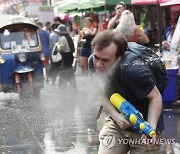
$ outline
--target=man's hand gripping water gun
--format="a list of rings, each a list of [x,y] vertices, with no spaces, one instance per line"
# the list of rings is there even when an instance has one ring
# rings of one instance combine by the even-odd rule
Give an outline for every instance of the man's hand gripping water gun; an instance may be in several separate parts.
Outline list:
[[[135,108],[131,103],[126,100],[118,93],[114,93],[110,98],[110,102],[112,103],[114,107],[118,109],[118,111],[123,113],[125,116],[125,117],[132,125],[131,127],[136,130],[142,134],[144,134],[148,136],[146,137],[153,138],[156,134],[156,133],[154,129],[149,125],[149,123],[144,120],[142,114],[137,110]]]

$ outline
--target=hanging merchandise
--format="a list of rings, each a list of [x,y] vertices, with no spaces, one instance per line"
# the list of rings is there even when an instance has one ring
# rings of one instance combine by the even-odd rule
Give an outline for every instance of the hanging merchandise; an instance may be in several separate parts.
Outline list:
[[[175,69],[178,68],[178,57],[180,50],[180,17],[179,19],[176,26],[175,30],[173,34],[173,36],[170,43],[170,48],[169,50],[165,50],[162,52],[162,56],[164,60],[166,67],[166,68],[170,69],[169,68]]]

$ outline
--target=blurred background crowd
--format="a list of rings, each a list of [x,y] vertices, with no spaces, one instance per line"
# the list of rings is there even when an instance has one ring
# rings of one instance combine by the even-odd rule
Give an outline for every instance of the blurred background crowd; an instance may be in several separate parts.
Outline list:
[[[16,14],[26,16],[32,19],[40,27],[39,32],[45,58],[44,64],[47,83],[50,75],[53,80],[57,76],[54,70],[58,68],[60,64],[54,64],[51,60],[51,54],[54,45],[58,40],[61,35],[69,35],[73,42],[73,46],[71,46],[71,56],[67,58],[68,64],[72,66],[72,68],[76,68],[76,72],[87,76],[88,70],[88,57],[92,54],[91,43],[94,36],[100,31],[107,29],[114,29],[118,24],[112,26],[112,20],[119,21],[122,11],[127,10],[131,11],[133,14],[134,21],[137,27],[136,32],[139,31],[137,35],[141,36],[143,39],[134,41],[152,48],[157,51],[168,50],[171,39],[169,34],[173,34],[180,14],[180,2],[175,0],[168,1],[166,0],[143,0],[139,1],[135,0],[122,0],[120,5],[118,0],[100,0],[96,1],[92,0],[68,0],[70,1],[62,0],[5,0],[0,0],[0,14]],[[64,25],[63,29],[61,29],[60,25]],[[80,69],[76,67],[80,65]]]

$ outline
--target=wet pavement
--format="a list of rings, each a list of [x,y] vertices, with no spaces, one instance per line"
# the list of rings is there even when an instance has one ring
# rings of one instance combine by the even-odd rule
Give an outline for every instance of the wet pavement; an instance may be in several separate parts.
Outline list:
[[[96,117],[99,107],[99,103],[97,97],[98,90],[94,86],[100,85],[96,83],[93,86],[91,79],[80,76],[76,77],[78,87],[76,91],[75,89],[59,87],[57,83],[54,87],[50,82],[45,84],[45,85],[41,92],[40,100],[36,100],[16,101],[8,103],[7,101],[0,101],[0,154],[97,154],[98,146],[98,134],[104,123],[105,114],[103,111],[98,121]],[[165,138],[170,139],[175,139],[175,144],[163,144],[161,147],[161,154],[180,154],[180,103],[175,104],[165,108],[164,112],[165,124],[166,128],[164,134]]]

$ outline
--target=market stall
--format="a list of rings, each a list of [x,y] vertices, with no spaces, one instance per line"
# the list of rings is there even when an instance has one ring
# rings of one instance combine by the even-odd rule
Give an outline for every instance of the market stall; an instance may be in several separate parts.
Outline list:
[[[169,51],[163,50],[162,54],[168,74],[169,78],[169,82],[168,86],[165,90],[162,96],[163,100],[163,103],[166,105],[170,105],[175,102],[177,101],[179,94],[178,94],[180,91],[178,90],[180,85],[179,86],[178,79],[178,74],[180,73],[179,68],[180,65],[178,61],[178,58],[180,54],[180,16],[179,18],[174,32],[170,45],[170,49]]]

